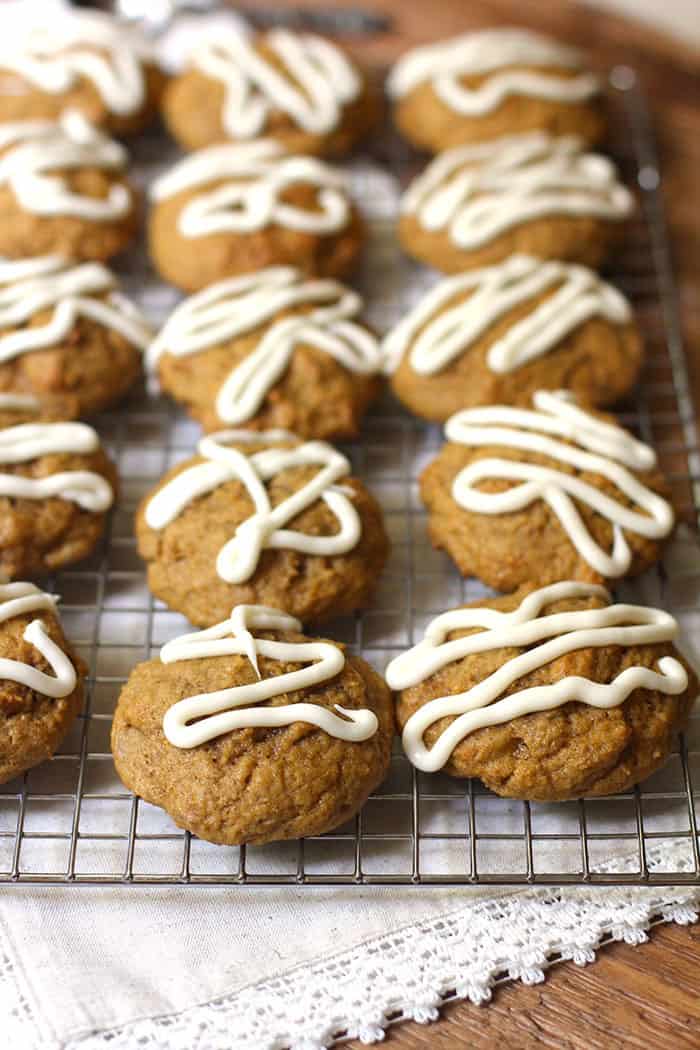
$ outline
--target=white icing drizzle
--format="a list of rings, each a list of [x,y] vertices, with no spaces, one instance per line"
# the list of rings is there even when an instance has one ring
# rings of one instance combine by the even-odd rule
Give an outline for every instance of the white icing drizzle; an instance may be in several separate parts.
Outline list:
[[[401,206],[404,213],[414,213],[423,228],[433,232],[444,230],[455,245],[465,250],[477,248],[516,225],[539,218],[561,215],[590,216],[612,221],[620,221],[632,212],[635,200],[629,190],[618,181],[615,166],[600,154],[582,152],[579,141],[572,137],[553,138],[541,131],[448,150],[438,155],[412,183],[404,195]]]
[[[658,672],[639,666],[628,667],[606,685],[578,676],[567,676],[553,684],[526,688],[499,699],[518,680],[570,652],[612,645],[624,647],[651,645],[672,640],[677,635],[677,623],[666,611],[627,604],[542,615],[543,608],[561,600],[594,596],[611,601],[607,591],[595,585],[565,581],[528,593],[515,611],[504,612],[489,608],[459,608],[443,614],[428,623],[423,640],[388,664],[385,680],[396,692],[418,685],[446,666],[469,655],[516,647],[524,650],[466,692],[438,697],[421,706],[406,722],[402,736],[404,750],[414,766],[428,773],[443,768],[456,746],[470,734],[483,727],[498,725],[530,713],[552,710],[569,702],[579,702],[604,710],[621,705],[636,689],[652,690],[675,696],[687,689],[688,677],[683,665],[673,657],[663,656],[658,662]],[[455,718],[430,749],[422,740],[427,729],[445,716]],[[447,641],[450,632],[481,627],[482,631]]]
[[[369,709],[349,709],[334,705],[339,715],[317,704],[304,702],[267,707],[252,706],[279,696],[318,685],[335,677],[345,666],[345,656],[338,646],[322,641],[296,643],[256,638],[253,630],[301,632],[301,623],[294,618],[266,606],[240,605],[233,608],[231,618],[206,630],[185,635],[168,642],[161,650],[160,659],[165,664],[191,659],[210,658],[237,654],[247,656],[258,678],[257,682],[190,697],[176,703],[166,711],[163,721],[164,734],[170,743],[179,748],[193,748],[236,729],[259,727],[280,727],[302,722],[314,725],[333,737],[350,742],[360,742],[374,735],[379,727],[376,715]],[[305,667],[263,680],[258,667],[258,656],[286,663],[309,663]]]
[[[544,455],[582,471],[598,474],[610,481],[643,512],[627,507],[577,475],[532,463],[494,457],[475,460],[456,475],[451,492],[457,505],[471,512],[494,515],[515,512],[541,499],[552,509],[580,556],[596,571],[609,578],[622,577],[631,564],[632,554],[622,529],[656,540],[668,535],[674,526],[672,505],[644,485],[632,472],[650,471],[657,461],[653,450],[618,426],[598,420],[576,405],[566,392],[537,391],[532,398],[535,411],[496,406],[459,411],[448,421],[444,430],[448,440],[470,447],[505,447]],[[604,551],[589,532],[575,504],[583,503],[612,523],[613,533],[612,552]],[[485,492],[476,487],[486,479],[504,479],[520,482],[501,492]],[[567,444],[555,438],[561,436],[574,444]]]
[[[99,448],[99,438],[92,428],[82,423],[26,423],[0,430],[0,464],[15,464],[28,462],[43,456],[55,454],[89,454]],[[39,478],[31,478],[20,475],[0,473],[0,497],[36,500],[56,497],[73,502],[85,510],[96,513],[105,511],[112,505],[114,494],[109,482],[100,473],[84,470],[62,471]]]
[[[61,94],[70,90],[80,79],[90,81],[109,111],[125,117],[137,111],[145,101],[145,84],[142,63],[153,60],[152,49],[145,39],[133,26],[106,15],[62,12],[43,24],[33,23],[29,29],[20,28],[18,33],[9,32],[9,37],[0,47],[0,70],[13,72],[40,90],[52,94]]]
[[[577,328],[592,318],[601,317],[613,324],[623,324],[631,319],[631,307],[623,295],[588,268],[552,261],[543,261],[523,255],[514,255],[501,264],[446,278],[430,290],[383,341],[384,368],[387,373],[395,371],[408,350],[411,368],[419,375],[435,375],[463,354],[498,321],[517,306],[556,287],[556,291],[514,324],[489,347],[485,360],[493,373],[506,374],[549,352]],[[466,293],[471,293],[464,301],[448,306],[452,299]]]
[[[153,372],[161,355],[166,352],[178,357],[194,354],[249,333],[264,325],[269,325],[253,351],[232,370],[217,395],[216,407],[219,418],[227,424],[239,424],[255,416],[268,393],[286,370],[297,346],[303,343],[327,353],[346,369],[356,374],[369,375],[379,372],[380,356],[377,341],[370,332],[351,321],[362,309],[362,299],[355,292],[333,280],[305,280],[300,271],[291,267],[271,267],[255,273],[219,282],[188,298],[175,309],[146,354],[146,367]],[[273,319],[281,312],[302,305],[313,306],[306,314]]]
[[[0,392],[0,410],[23,411],[39,412],[40,408],[40,401],[32,395],[28,395]]]
[[[32,620],[23,633],[23,639],[35,647],[50,665],[54,675],[47,674],[23,662],[0,657],[0,679],[21,684],[34,691],[55,699],[64,697],[75,689],[77,681],[75,669],[65,653],[48,635],[41,620]],[[57,598],[38,589],[34,584],[22,582],[0,584],[0,623],[43,609],[55,615]]]
[[[579,73],[574,76],[557,76],[557,70],[581,70],[582,56],[580,52],[534,32],[509,27],[465,34],[455,38],[411,50],[398,61],[391,71],[387,83],[388,93],[395,98],[403,97],[423,83],[429,82],[437,95],[449,108],[463,115],[478,117],[494,111],[511,95],[527,96],[570,104],[586,101],[600,91],[600,79],[589,73]],[[462,76],[484,76],[488,78],[478,87],[470,88],[461,83]],[[551,68],[552,74],[541,71]],[[534,69],[508,67],[538,67]]]
[[[152,336],[152,332],[145,318],[135,306],[114,290],[117,280],[107,268],[95,262],[76,264],[55,255],[15,261],[0,258],[0,364],[25,353],[59,344],[71,331],[80,317],[88,318],[119,333],[137,347],[145,350]],[[23,327],[36,313],[53,307],[52,318],[44,325]],[[104,301],[93,297],[101,293],[109,293]],[[3,335],[2,330],[15,327],[19,330]]]
[[[9,186],[22,210],[42,216],[70,215],[97,222],[117,219],[128,213],[131,207],[130,193],[125,185],[117,183],[111,186],[105,199],[72,193],[59,171],[92,168],[120,173],[126,168],[127,154],[123,147],[96,129],[78,111],[67,111],[57,122],[38,120],[13,122],[0,125],[0,186]]]
[[[178,228],[183,237],[195,237],[225,232],[248,233],[273,225],[308,233],[327,234],[336,232],[347,225],[350,215],[345,178],[341,172],[312,157],[289,156],[278,142],[268,139],[248,143],[213,146],[187,156],[153,184],[151,192],[155,202],[168,199],[183,191],[203,187],[202,191],[183,207],[178,218]],[[315,208],[307,210],[282,200],[284,192],[298,183],[317,188]],[[224,183],[212,189],[205,189],[211,183]]]
[[[222,82],[227,90],[221,119],[227,133],[237,139],[247,139],[262,134],[272,112],[282,112],[291,118],[298,127],[311,134],[326,134],[338,127],[343,107],[358,97],[362,86],[360,78],[345,55],[329,41],[310,34],[295,34],[283,29],[277,29],[265,34],[263,41],[281,63],[283,72],[257,51],[254,40],[235,32],[203,43],[192,55],[192,64],[206,75]]]
[[[344,554],[355,547],[361,535],[361,522],[347,489],[342,489],[334,484],[350,472],[349,460],[325,442],[313,441],[286,448],[268,447],[249,456],[227,444],[260,442],[271,445],[295,439],[293,435],[280,429],[260,432],[228,430],[200,439],[197,452],[206,459],[175,476],[148,501],[145,511],[145,521],[154,530],[163,529],[193,501],[234,479],[243,484],[255,507],[255,513],[238,526],[234,536],[219,551],[216,567],[220,578],[231,584],[242,583],[252,578],[263,549],[289,549],[314,556],[329,557]],[[339,530],[331,536],[315,536],[284,528],[288,523],[318,500],[322,500],[338,520]],[[273,508],[264,484],[287,468],[316,465],[320,468],[317,474],[301,488]]]

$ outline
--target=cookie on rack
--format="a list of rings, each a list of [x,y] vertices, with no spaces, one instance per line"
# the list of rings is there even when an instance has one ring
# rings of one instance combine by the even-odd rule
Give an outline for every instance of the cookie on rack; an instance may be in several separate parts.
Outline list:
[[[276,264],[292,264],[308,275],[340,278],[353,270],[364,239],[364,229],[358,213],[348,196],[345,175],[316,158],[288,154],[278,142],[269,139],[240,144],[213,146],[187,156],[154,183],[151,193],[153,203],[149,224],[150,255],[161,276],[186,291],[196,291],[225,278],[242,275]]]
[[[378,116],[378,103],[364,76],[347,55],[332,42],[311,34],[298,34],[279,28],[251,37],[235,31],[198,44],[192,52],[185,71],[170,82],[163,98],[163,115],[169,130],[184,149],[193,150],[228,141],[239,142],[265,136],[278,140],[289,152],[333,156],[345,155],[374,125]]]
[[[444,430],[448,441],[421,476],[421,495],[429,513],[429,532],[434,545],[448,552],[464,575],[475,575],[498,590],[511,592],[523,584],[578,579],[600,582],[639,574],[658,560],[675,523],[666,482],[658,469],[654,451],[616,423],[612,416],[578,406],[567,392],[538,391],[529,409],[497,405],[464,410],[451,417]]]
[[[244,424],[253,429],[285,428],[304,438],[326,439],[356,436],[365,409],[379,391],[381,358],[376,336],[355,321],[363,306],[359,294],[331,279],[307,279],[294,267],[272,267],[210,286],[177,306],[146,354],[147,368],[158,375],[162,388],[183,404],[207,431]]]
[[[429,420],[441,422],[463,408],[495,404],[528,405],[534,392],[543,387],[568,389],[591,406],[612,404],[632,390],[644,359],[642,342],[626,297],[592,271],[578,265],[514,255],[500,264],[448,277],[432,288],[382,341],[384,367],[396,396],[413,412]]]
[[[666,611],[635,605],[614,603],[604,587],[590,583],[563,581],[539,589],[523,588],[511,595],[481,601],[441,614],[428,624],[421,642],[388,664],[386,680],[396,693],[398,721],[405,752],[415,766],[425,772],[443,771],[457,777],[477,777],[500,796],[546,802],[605,795],[626,791],[661,767],[677,746],[677,734],[683,730],[698,692],[698,679],[673,644],[679,625]]]
[[[135,133],[143,129],[157,114],[165,78],[158,65],[152,46],[134,25],[100,13],[61,11],[42,15],[40,20],[25,26],[23,18],[16,20],[16,25],[2,24],[3,40],[0,44],[0,123],[42,120],[58,120],[66,110],[76,110],[94,125],[118,135]]]
[[[633,194],[619,181],[614,164],[603,155],[583,152],[579,142],[573,137],[554,138],[540,131],[452,149],[439,154],[407,188],[401,203],[398,236],[407,254],[449,274],[492,265],[518,253],[600,267],[618,242],[635,207]]]
[[[199,440],[198,456],[174,467],[142,502],[135,522],[139,551],[148,564],[148,583],[154,595],[201,627],[224,620],[234,603],[271,604],[309,623],[353,612],[368,602],[388,555],[388,543],[379,506],[360,481],[350,476],[350,463],[341,453],[321,441],[303,442],[284,430],[263,431],[227,430]]]
[[[104,531],[107,512],[114,502],[117,485],[117,473],[112,463],[103,450],[97,433],[86,424],[71,422],[25,423],[0,429],[0,578],[12,579],[49,574],[82,559],[91,553]]]
[[[31,582],[0,583],[0,658],[2,662],[2,687],[0,691],[0,783],[5,783],[50,757],[57,749],[76,718],[82,706],[85,669],[64,636],[56,608],[56,597],[41,591]]]
[[[347,655],[339,643],[304,635],[299,621],[271,607],[238,605],[224,622],[206,630],[169,641],[156,659],[137,665],[120,695],[112,726],[112,748],[117,772],[127,787],[149,802],[164,808],[178,825],[211,842],[234,845],[267,842],[322,834],[349,820],[388,773],[394,728],[391,696],[382,678],[362,659]]]
[[[100,263],[73,263],[57,255],[11,260],[0,258],[0,426],[34,419],[69,420],[94,413],[119,401],[142,374],[142,355],[154,334],[138,309],[118,291],[116,277]]]
[[[124,249],[134,237],[138,224],[137,196],[126,179],[127,155],[125,148],[89,124],[81,114],[72,110],[56,121],[24,121],[0,124],[0,255],[16,259],[47,254],[58,254],[77,260],[106,260]]]
[[[599,142],[606,130],[600,79],[585,69],[585,56],[578,50],[526,29],[503,27],[473,32],[413,49],[401,56],[390,72],[386,88],[394,106],[394,120],[404,136],[416,146],[436,153],[458,146],[541,129],[554,136],[573,135],[589,145]]]

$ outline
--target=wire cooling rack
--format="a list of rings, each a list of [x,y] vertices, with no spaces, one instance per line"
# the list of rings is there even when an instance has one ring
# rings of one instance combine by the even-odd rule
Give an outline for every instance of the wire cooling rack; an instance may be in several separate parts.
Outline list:
[[[353,822],[328,835],[298,842],[243,848],[211,846],[176,828],[162,811],[133,797],[116,778],[109,747],[110,719],[121,687],[134,664],[157,653],[163,642],[188,629],[187,622],[150,597],[133,535],[133,512],[139,499],[173,463],[192,453],[199,431],[168,402],[140,392],[96,424],[119,466],[123,490],[99,554],[50,582],[62,599],[63,624],[90,669],[86,708],[58,755],[0,790],[0,883],[108,883],[259,884],[680,884],[700,881],[696,804],[700,788],[700,718],[695,721],[665,768],[632,792],[612,798],[546,805],[500,800],[477,782],[417,773],[397,748],[389,777]],[[616,123],[615,152],[627,180],[638,187],[642,207],[611,277],[633,299],[647,344],[648,367],[637,397],[620,412],[622,420],[655,446],[672,485],[683,528],[663,564],[620,592],[624,596],[670,609],[691,638],[700,615],[700,554],[695,540],[700,506],[700,451],[689,390],[661,193],[661,177],[644,97],[633,71],[621,66],[611,74],[610,87]],[[440,445],[440,431],[408,416],[387,396],[367,420],[361,441],[346,447],[355,469],[381,499],[393,545],[393,554],[371,609],[323,628],[382,670],[391,656],[411,645],[435,613],[488,593],[474,580],[462,580],[444,555],[430,549],[416,483],[420,471]],[[388,134],[351,171],[354,191],[370,222],[371,244],[363,277],[370,319],[382,332],[398,319],[435,276],[405,260],[391,235],[401,182],[416,163],[404,146]],[[151,275],[143,249],[136,249],[123,264],[125,287],[158,322],[163,319],[177,297]],[[135,176],[145,184],[171,158],[162,139],[148,139],[135,149]]]

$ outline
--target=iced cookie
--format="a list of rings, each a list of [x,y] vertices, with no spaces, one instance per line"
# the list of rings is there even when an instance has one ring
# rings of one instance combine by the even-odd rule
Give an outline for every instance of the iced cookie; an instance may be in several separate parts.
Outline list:
[[[407,254],[446,272],[458,272],[499,263],[512,254],[521,253],[547,259],[578,262],[596,268],[604,262],[624,230],[624,222],[634,210],[634,196],[619,182],[614,164],[602,155],[582,152],[575,138],[555,139],[543,133],[534,133],[497,139],[487,143],[454,148],[438,155],[408,188],[402,200],[398,236]]]
[[[46,575],[84,558],[93,550],[104,530],[107,511],[114,501],[117,482],[116,470],[102,449],[97,433],[84,423],[25,423],[0,430],[0,578]]]
[[[697,678],[673,645],[679,625],[667,612],[638,605],[615,604],[602,586],[566,581],[535,590],[527,590],[446,612],[428,624],[424,637],[414,648],[392,660],[385,678],[397,694],[397,713],[404,748],[411,762],[426,773],[441,769],[456,777],[476,777],[501,796],[545,802],[625,792],[665,763],[685,725],[698,691]]]
[[[62,11],[42,15],[28,28],[20,18],[16,30],[3,24],[4,39],[0,47],[0,123],[41,120],[57,120],[68,110],[78,111],[93,124],[119,135],[141,131],[156,115],[165,78],[158,66],[151,46],[136,27],[104,14]]]
[[[231,140],[237,142],[265,136],[279,140],[290,152],[337,156],[348,152],[376,121],[379,105],[361,73],[344,52],[331,42],[310,34],[296,34],[284,29],[275,29],[253,38],[235,32],[197,45],[184,72],[171,82],[164,96],[163,113],[169,130],[185,149],[192,150]]]
[[[429,533],[434,544],[450,553],[463,575],[475,575],[498,590],[512,591],[524,583],[546,583],[564,579],[617,579],[638,574],[657,561],[675,522],[666,484],[656,466],[655,452],[615,423],[613,417],[579,407],[564,392],[536,392],[531,410],[500,405],[464,410],[451,417],[444,430],[448,441],[421,477],[421,496],[429,511]]]
[[[313,157],[291,156],[274,140],[260,140],[242,145],[214,146],[186,157],[153,184],[149,234],[150,255],[161,276],[187,291],[195,291],[226,278],[245,274],[276,264],[292,264],[308,275],[339,277],[348,273],[355,264],[364,236],[363,225],[347,194],[344,175]]]
[[[578,50],[526,29],[498,28],[474,32],[413,49],[401,57],[390,72],[386,88],[394,106],[394,118],[403,135],[418,147],[437,153],[453,147],[525,132],[543,130],[554,136],[573,135],[589,145],[600,141],[605,129],[600,80],[585,69],[584,56]]]
[[[112,747],[116,768],[125,785],[150,803],[163,807],[178,825],[211,842],[226,844],[260,843],[320,834],[339,826],[353,816],[388,772],[394,728],[391,696],[381,677],[360,658],[348,656],[336,642],[304,636],[300,622],[270,607],[238,605],[225,621],[205,631],[176,638],[164,646],[158,658],[136,666],[121,694],[113,722]]]
[[[0,255],[19,258],[49,254],[58,254],[78,260],[105,260],[123,250],[133,238],[139,222],[136,195],[126,179],[127,154],[124,148],[90,125],[80,113],[74,111],[66,114],[57,122],[37,120],[0,124]]]
[[[99,411],[119,401],[142,373],[142,355],[153,334],[144,316],[117,289],[116,277],[99,263],[73,263],[54,255],[30,259],[0,260],[0,423],[7,425],[12,419],[6,412],[23,411],[25,415],[14,422],[36,419],[68,420]]]
[[[30,582],[0,584],[0,709],[0,783],[4,783],[48,758],[55,752],[76,718],[82,706],[84,667],[72,650],[63,633],[56,609],[56,598],[41,591]]]
[[[413,412],[429,420],[444,421],[460,409],[493,404],[529,405],[532,395],[540,388],[568,389],[589,405],[610,405],[628,393],[635,383],[643,360],[643,346],[626,297],[590,270],[581,266],[514,255],[501,264],[445,278],[424,296],[385,339],[382,348],[385,368],[396,396]]]
[[[146,359],[149,370],[158,374],[162,388],[180,402],[208,430],[243,424],[256,429],[285,428],[305,438],[334,438],[356,436],[364,410],[379,389],[380,354],[376,337],[354,320],[362,309],[362,300],[354,291],[328,278],[307,280],[293,267],[275,267],[215,284],[178,305],[149,349]]]
[[[141,503],[136,524],[139,551],[148,564],[148,584],[155,595],[197,625],[206,626],[225,618],[232,605],[240,603],[268,604],[297,616],[304,623],[343,615],[367,604],[389,552],[380,508],[359,480],[351,477],[347,458],[323,442],[302,443],[294,435],[281,431],[254,432],[232,430],[201,439],[197,457],[173,468]]]

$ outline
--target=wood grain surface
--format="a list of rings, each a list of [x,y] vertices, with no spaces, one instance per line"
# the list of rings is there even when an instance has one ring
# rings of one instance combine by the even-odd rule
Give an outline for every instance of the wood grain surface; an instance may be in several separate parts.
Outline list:
[[[661,926],[655,929],[645,947],[617,945],[602,950],[596,963],[583,969],[567,963],[552,968],[546,983],[529,988],[519,984],[501,986],[487,1008],[458,1003],[445,1008],[440,1022],[423,1027],[413,1023],[399,1024],[387,1033],[387,1044],[400,1050],[532,1050],[545,1047],[559,1050],[700,1050],[700,927]],[[278,6],[308,7],[359,6],[388,14],[394,19],[390,34],[342,42],[362,60],[370,63],[389,62],[406,47],[482,25],[517,24],[542,29],[589,50],[593,66],[603,69],[622,62],[633,66],[642,79],[651,102],[662,159],[665,195],[679,284],[686,349],[700,411],[700,193],[700,53],[652,29],[570,0],[357,0],[278,0]],[[349,1043],[353,1050],[360,1050],[361,1043]]]

